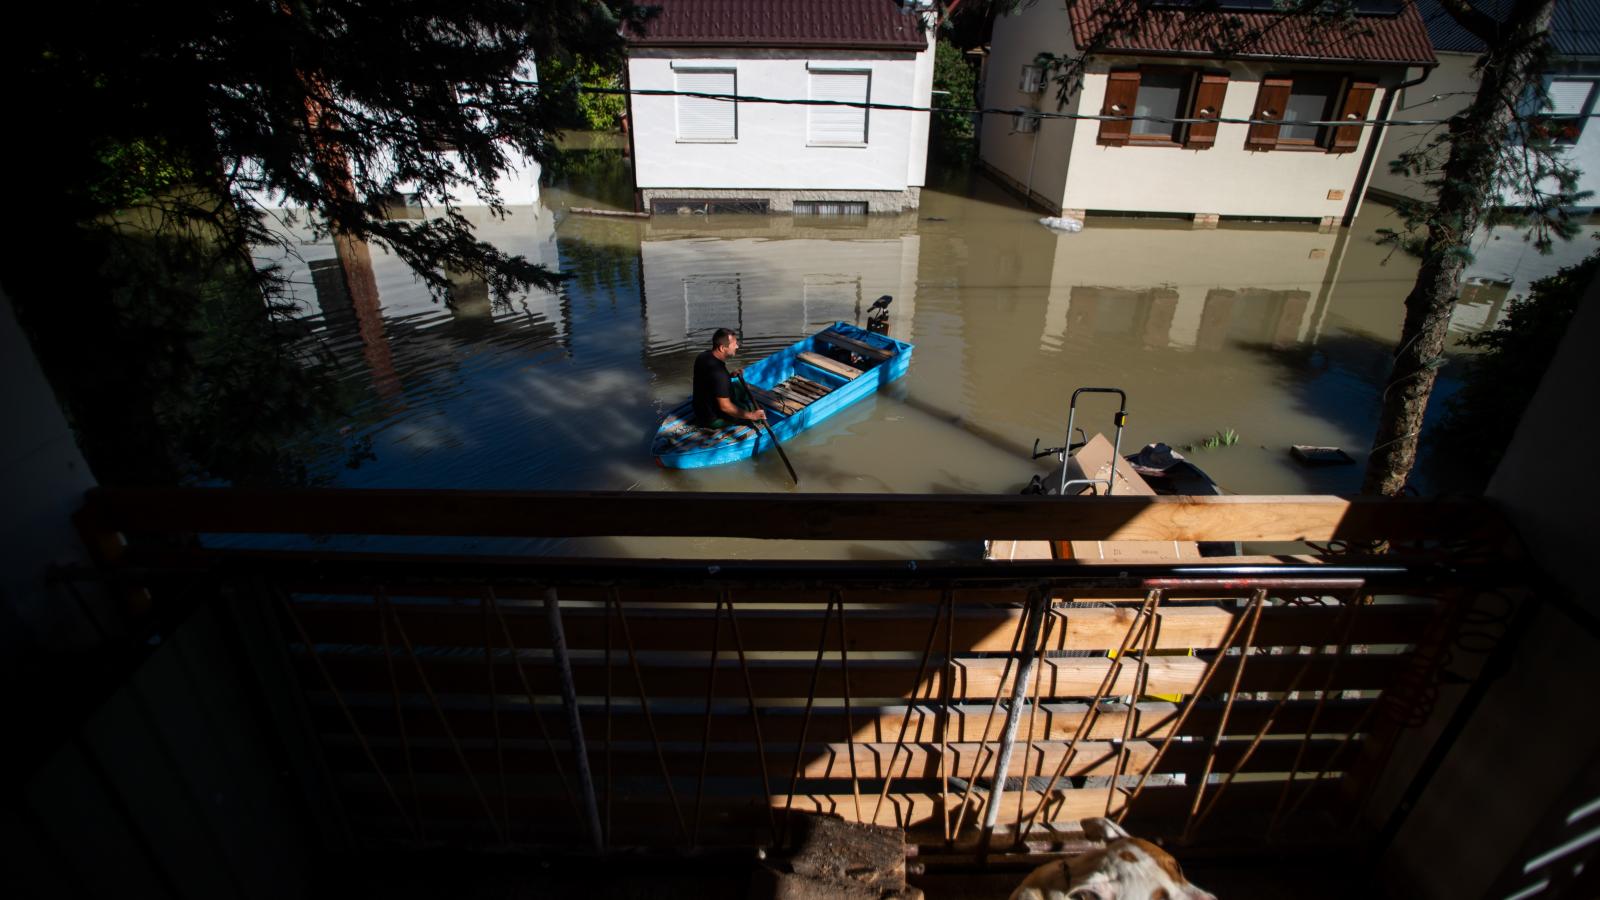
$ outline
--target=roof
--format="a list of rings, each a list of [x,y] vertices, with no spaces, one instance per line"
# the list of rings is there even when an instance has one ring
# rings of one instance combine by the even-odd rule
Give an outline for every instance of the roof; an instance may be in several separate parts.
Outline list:
[[[1551,41],[1558,55],[1574,58],[1600,57],[1600,3],[1593,0],[1556,0],[1551,26]],[[1464,28],[1434,0],[1415,0],[1436,51],[1481,53],[1485,48],[1484,42]],[[1513,4],[1507,0],[1475,0],[1473,6],[1498,21],[1504,19]]]
[[[650,0],[647,5],[659,7],[659,12],[641,26],[629,25],[625,32],[630,46],[653,47],[693,46],[923,50],[927,45],[919,16],[894,0]]]
[[[1294,16],[1275,11],[1270,2],[1251,0],[1221,0],[1205,9],[1189,9],[1185,0],[1068,0],[1074,41],[1079,48],[1099,46],[1101,52],[1274,59],[1428,65],[1437,62],[1421,16],[1413,5],[1371,0],[1358,4],[1358,10],[1380,10],[1355,17],[1362,28],[1349,29],[1327,24],[1309,16]],[[1118,27],[1118,16],[1143,7],[1146,12],[1127,27]],[[1237,46],[1248,35],[1247,47],[1225,54],[1218,49],[1229,42]]]

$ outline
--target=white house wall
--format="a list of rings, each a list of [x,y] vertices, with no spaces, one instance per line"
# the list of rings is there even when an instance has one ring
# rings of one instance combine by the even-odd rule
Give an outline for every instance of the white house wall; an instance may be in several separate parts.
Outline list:
[[[1219,123],[1214,146],[1203,151],[1169,147],[1101,146],[1096,142],[1099,122],[1081,119],[1074,124],[1075,136],[1060,206],[1065,209],[1156,212],[1268,218],[1340,219],[1344,216],[1372,131],[1364,128],[1356,149],[1347,153],[1284,150],[1250,151],[1244,147],[1249,125]],[[1354,67],[1227,63],[1194,60],[1194,67],[1227,68],[1230,78],[1220,116],[1247,120],[1252,115],[1263,76],[1289,71],[1351,73]],[[1080,108],[1097,111],[1102,107],[1110,69],[1140,64],[1139,59],[1098,58],[1085,76]],[[1362,73],[1378,82],[1368,115],[1375,113],[1396,76]]]
[[[1042,0],[1015,13],[996,18],[992,37],[982,107],[992,108],[1076,112],[1080,105],[1076,94],[1064,110],[1057,108],[1055,82],[1047,83],[1041,92],[1025,93],[1019,89],[1023,67],[1030,65],[1041,51],[1064,56],[1075,52],[1066,7],[1060,0]],[[1014,133],[1012,115],[991,113],[983,115],[980,139],[982,161],[1012,187],[1030,194],[1045,205],[1059,207],[1075,130],[1070,120],[1042,119],[1037,133]]]
[[[1468,107],[1476,94],[1479,85],[1474,71],[1479,54],[1438,51],[1439,64],[1421,84],[1404,90],[1391,113],[1391,119],[1447,119]],[[1427,193],[1419,180],[1390,173],[1390,166],[1402,153],[1425,146],[1430,138],[1442,132],[1444,126],[1393,126],[1388,129],[1369,186],[1377,195],[1423,199]],[[1596,196],[1582,202],[1585,207],[1600,206],[1600,125],[1591,119],[1587,122],[1578,142],[1566,151],[1566,160],[1580,171],[1578,190],[1595,192]]]
[[[678,140],[674,96],[632,96],[636,185],[642,190],[663,189],[840,190],[901,191],[924,184],[928,133],[928,114],[875,109],[869,111],[866,146],[809,146],[807,106],[740,103],[737,110],[737,140],[723,143],[687,142]],[[931,100],[932,52],[882,52],[742,50],[678,50],[638,48],[630,52],[629,79],[632,90],[675,90],[674,66],[735,67],[737,91],[740,95],[806,100],[809,95],[808,63],[871,70],[870,101],[874,103],[927,106]]]

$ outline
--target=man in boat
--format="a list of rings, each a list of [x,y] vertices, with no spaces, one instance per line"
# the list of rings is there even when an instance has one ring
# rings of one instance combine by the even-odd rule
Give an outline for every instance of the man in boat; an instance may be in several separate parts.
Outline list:
[[[762,409],[746,410],[734,401],[735,395],[748,406],[748,397],[743,390],[736,391],[725,361],[734,356],[739,348],[739,339],[736,333],[726,328],[718,328],[713,335],[711,349],[703,352],[696,358],[693,375],[693,411],[696,426],[710,428],[720,428],[737,423],[765,421],[766,415]]]

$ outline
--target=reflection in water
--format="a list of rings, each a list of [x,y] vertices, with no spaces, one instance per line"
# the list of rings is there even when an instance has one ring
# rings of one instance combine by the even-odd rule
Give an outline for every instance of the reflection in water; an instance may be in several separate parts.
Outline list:
[[[1130,402],[1129,446],[1160,439],[1181,446],[1228,427],[1242,435],[1240,445],[1196,456],[1226,490],[1242,493],[1356,490],[1360,466],[1306,471],[1287,457],[1289,443],[1343,446],[1361,460],[1416,266],[1373,240],[1391,211],[1369,203],[1353,229],[1326,234],[1307,228],[1234,225],[1206,231],[1159,220],[1092,220],[1081,234],[1054,233],[983,178],[926,191],[920,215],[859,217],[665,216],[644,220],[574,216],[569,207],[617,205],[628,197],[621,156],[608,149],[593,165],[567,160],[573,182],[545,191],[541,207],[520,208],[504,221],[473,211],[485,239],[568,274],[561,291],[493,301],[480,280],[457,277],[437,302],[391,255],[350,247],[343,264],[331,243],[306,245],[301,260],[283,260],[319,339],[344,361],[347,382],[361,397],[350,427],[371,438],[377,459],[351,472],[324,461],[340,483],[362,486],[678,490],[792,490],[778,458],[703,470],[655,469],[646,448],[661,414],[689,393],[691,362],[717,326],[741,329],[749,362],[840,319],[865,325],[873,300],[892,294],[888,333],[918,346],[906,378],[786,446],[808,491],[1011,492],[1049,464],[1025,456],[1035,436],[1056,443],[1064,431],[1068,395],[1082,385],[1123,387]],[[1466,290],[1454,325],[1460,335],[1491,325],[1503,314],[1509,285],[1537,278],[1533,257]],[[1082,414],[1090,431],[1109,430],[1112,410],[1089,404]],[[373,287],[371,298],[349,289],[352,260]],[[666,550],[669,542],[629,542],[628,553]],[[841,552],[875,556],[896,548],[856,545]],[[792,552],[753,544],[735,553]],[[672,542],[671,552],[695,552],[695,542]],[[1447,369],[1439,392],[1454,388]]]

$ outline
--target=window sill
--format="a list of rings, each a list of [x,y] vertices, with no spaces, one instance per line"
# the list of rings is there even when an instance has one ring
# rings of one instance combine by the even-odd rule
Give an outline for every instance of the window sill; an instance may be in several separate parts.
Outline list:
[[[677,138],[675,142],[681,144],[733,144],[738,142],[737,138],[729,139],[693,139]]]
[[[1282,151],[1302,153],[1320,153],[1325,154],[1331,152],[1328,148],[1312,145],[1279,144],[1268,151]]]
[[[867,142],[807,142],[806,147],[825,148],[865,148],[869,146]]]
[[[1130,146],[1168,148],[1173,148],[1182,149],[1183,145],[1178,142],[1170,140],[1131,138],[1125,146]]]

